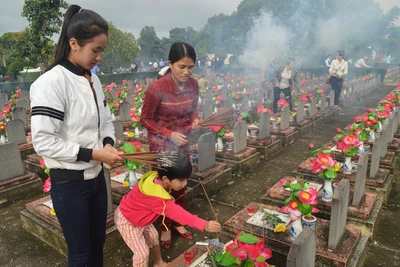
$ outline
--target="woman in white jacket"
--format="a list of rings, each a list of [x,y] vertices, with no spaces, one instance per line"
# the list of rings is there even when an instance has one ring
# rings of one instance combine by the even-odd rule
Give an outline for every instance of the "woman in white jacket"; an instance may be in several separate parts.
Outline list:
[[[51,196],[56,214],[62,228],[68,248],[68,267],[103,266],[103,248],[106,235],[107,195],[102,161],[112,166],[117,166],[123,164],[123,158],[113,146],[115,138],[111,115],[105,99],[99,79],[95,74],[91,74],[90,70],[97,64],[108,41],[108,24],[101,16],[90,10],[86,10],[76,5],[71,5],[65,15],[60,38],[56,48],[55,58],[53,63],[40,78],[31,85],[31,94],[32,117],[31,122],[33,146],[37,153],[45,158],[46,167],[50,168],[51,186]]]

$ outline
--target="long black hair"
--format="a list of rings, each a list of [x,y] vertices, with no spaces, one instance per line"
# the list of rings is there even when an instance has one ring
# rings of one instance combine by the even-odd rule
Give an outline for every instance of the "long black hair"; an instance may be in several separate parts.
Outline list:
[[[196,53],[193,47],[189,44],[182,42],[176,42],[171,46],[168,59],[171,63],[172,64],[179,61],[185,57],[188,57],[192,59],[195,64],[196,62]]]
[[[65,15],[60,36],[56,48],[54,60],[53,63],[45,70],[47,71],[51,69],[55,66],[59,64],[62,59],[67,59],[70,51],[69,41],[72,37],[76,39],[79,46],[83,46],[89,42],[93,38],[101,34],[106,34],[108,37],[108,25],[107,21],[94,11],[90,10],[83,9],[77,5],[71,5],[68,9]]]

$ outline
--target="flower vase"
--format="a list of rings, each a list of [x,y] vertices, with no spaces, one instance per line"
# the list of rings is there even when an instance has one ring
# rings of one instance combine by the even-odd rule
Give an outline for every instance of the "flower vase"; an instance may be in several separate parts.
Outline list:
[[[134,170],[129,170],[129,183],[131,190],[138,182],[138,180],[136,174]]]
[[[140,136],[140,132],[139,127],[135,127],[134,131],[135,137],[139,137]]]
[[[322,193],[322,201],[327,202],[331,202],[333,198],[333,191],[332,184],[332,180],[325,180],[325,182]]]
[[[375,134],[374,130],[371,130],[368,136],[368,142],[373,143],[374,143],[375,139]]]
[[[316,222],[317,220],[315,216],[311,215],[309,216],[302,216],[302,226],[303,228],[306,227],[314,229],[316,229]]]
[[[223,144],[222,139],[223,138],[219,137],[217,139],[217,150],[218,152],[222,152],[223,150]]]
[[[357,153],[360,154],[363,152],[364,152],[364,144],[365,143],[361,142],[361,146],[358,148]]]
[[[114,113],[111,113],[112,119],[113,121],[117,120],[117,119]]]
[[[214,113],[217,113],[218,111],[217,107],[214,107]]]
[[[0,142],[3,144],[7,143],[6,142],[5,135],[3,134],[4,135],[0,135]]]
[[[234,109],[236,109],[236,106],[234,102],[232,105],[233,110]]]
[[[351,157],[346,157],[345,162],[343,166],[343,170],[344,174],[351,174],[352,172],[352,168],[353,170],[352,164]]]
[[[298,235],[302,232],[303,228],[301,220],[301,218],[298,218],[296,221],[292,222],[290,229],[290,238],[293,240],[295,240]]]
[[[378,132],[382,132],[382,130],[383,126],[381,122],[379,120],[378,125],[378,131],[377,129]]]

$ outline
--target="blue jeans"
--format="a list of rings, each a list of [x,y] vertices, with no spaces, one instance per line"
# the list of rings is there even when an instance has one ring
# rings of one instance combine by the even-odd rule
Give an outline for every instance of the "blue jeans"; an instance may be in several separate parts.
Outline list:
[[[68,267],[103,267],[103,247],[105,242],[106,234],[107,202],[107,193],[103,169],[95,179],[87,180],[71,180],[57,179],[57,177],[51,177],[51,196],[56,214],[61,226],[68,248]]]

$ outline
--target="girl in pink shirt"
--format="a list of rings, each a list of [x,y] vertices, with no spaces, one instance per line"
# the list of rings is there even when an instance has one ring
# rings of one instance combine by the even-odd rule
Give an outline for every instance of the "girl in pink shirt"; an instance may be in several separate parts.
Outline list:
[[[156,171],[152,171],[145,174],[134,188],[121,200],[120,205],[115,212],[115,222],[116,226],[127,245],[133,252],[133,266],[137,267],[142,266],[148,266],[150,252],[154,260],[154,266],[166,266],[167,264],[162,260],[161,255],[158,234],[152,223],[159,217],[162,216],[162,222],[168,217],[181,224],[196,228],[202,231],[213,232],[218,232],[222,229],[220,223],[213,221],[206,221],[190,213],[175,203],[174,199],[169,193],[172,189],[177,191],[186,187],[187,182],[187,178],[191,175],[192,167],[186,156],[182,153],[178,154],[167,155],[162,157]]]

